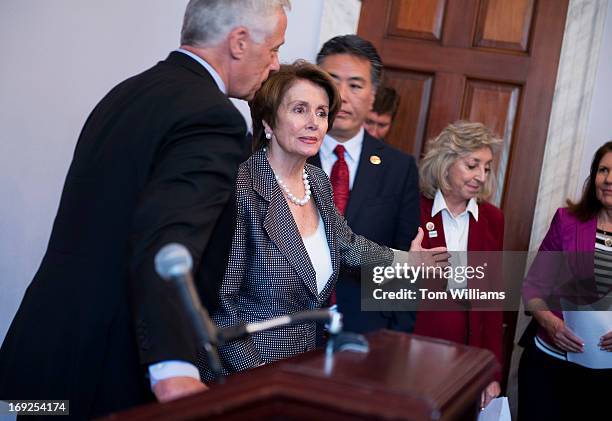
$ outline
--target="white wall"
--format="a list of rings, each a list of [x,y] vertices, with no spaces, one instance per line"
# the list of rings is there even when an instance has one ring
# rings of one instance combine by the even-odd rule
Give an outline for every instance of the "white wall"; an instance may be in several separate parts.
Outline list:
[[[325,0],[323,8],[319,41],[320,46],[328,40],[336,36],[356,33],[361,9],[361,0]]]
[[[0,5],[0,279],[0,342],[4,337],[25,290],[43,256],[59,201],[62,186],[79,132],[89,112],[107,91],[120,81],[153,65],[178,46],[182,16],[187,0],[51,0],[1,0]],[[317,51],[323,0],[293,0],[285,46],[281,50],[281,60],[287,62],[301,57],[313,59]]]
[[[584,181],[588,175],[591,161],[596,150],[606,142],[612,140],[612,108],[610,104],[610,99],[612,96],[612,2],[608,2],[608,7],[603,38],[601,46],[600,57],[592,100],[590,110],[590,115],[588,125],[586,144],[582,156],[582,165],[579,176],[580,181],[578,184],[575,198],[580,197]]]

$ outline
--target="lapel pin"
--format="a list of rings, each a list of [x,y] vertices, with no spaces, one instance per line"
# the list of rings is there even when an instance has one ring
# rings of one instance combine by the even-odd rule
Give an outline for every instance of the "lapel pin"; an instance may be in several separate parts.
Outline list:
[[[430,221],[426,223],[425,227],[428,233],[428,237],[431,238],[436,238],[437,236],[437,231],[433,228],[435,228],[435,226],[433,222]]]
[[[382,161],[380,157],[376,155],[371,155],[369,159],[372,164],[377,165],[381,164]]]

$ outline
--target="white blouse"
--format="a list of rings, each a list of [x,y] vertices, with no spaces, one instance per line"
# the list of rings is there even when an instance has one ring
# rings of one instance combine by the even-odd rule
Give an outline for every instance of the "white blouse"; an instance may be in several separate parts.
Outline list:
[[[317,292],[320,294],[326,285],[332,275],[333,271],[329,246],[327,240],[324,224],[321,216],[317,209],[319,217],[318,226],[316,232],[306,237],[302,237],[302,239],[314,269],[316,274]]]
[[[453,267],[468,266],[467,253],[469,230],[469,214],[471,213],[475,220],[478,221],[478,205],[474,198],[470,199],[465,210],[461,214],[454,216],[448,208],[447,204],[441,191],[438,189],[434,198],[431,214],[432,219],[437,213],[442,212],[443,227],[447,250],[451,256],[449,261]],[[462,288],[467,288],[467,282],[458,283],[449,278],[448,280],[447,289]]]

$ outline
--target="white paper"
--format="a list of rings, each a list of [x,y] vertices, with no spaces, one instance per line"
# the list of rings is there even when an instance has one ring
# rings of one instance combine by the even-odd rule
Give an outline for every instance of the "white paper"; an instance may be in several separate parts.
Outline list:
[[[612,311],[563,311],[563,315],[566,326],[579,337],[584,341],[584,352],[580,353],[567,352],[567,360],[589,368],[600,369],[612,368],[612,352],[601,350],[599,346],[600,338],[604,335],[612,330]]]
[[[511,416],[507,397],[500,397],[492,400],[480,413],[478,417],[478,421],[511,421]]]

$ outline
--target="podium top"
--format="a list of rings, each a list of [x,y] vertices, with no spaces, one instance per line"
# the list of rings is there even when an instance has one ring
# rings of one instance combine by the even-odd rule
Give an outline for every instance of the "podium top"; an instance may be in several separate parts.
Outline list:
[[[150,420],[161,419],[185,420],[222,418],[227,419],[266,419],[282,416],[289,419],[315,419],[331,417],[335,419],[378,419],[445,420],[470,418],[478,409],[480,393],[493,378],[498,366],[493,354],[486,350],[455,344],[451,342],[391,331],[383,330],[367,335],[371,352],[364,354],[347,351],[336,353],[331,364],[325,358],[323,350],[317,350],[231,376],[221,385],[211,385],[210,391],[166,404],[152,404],[114,415],[112,419]]]

